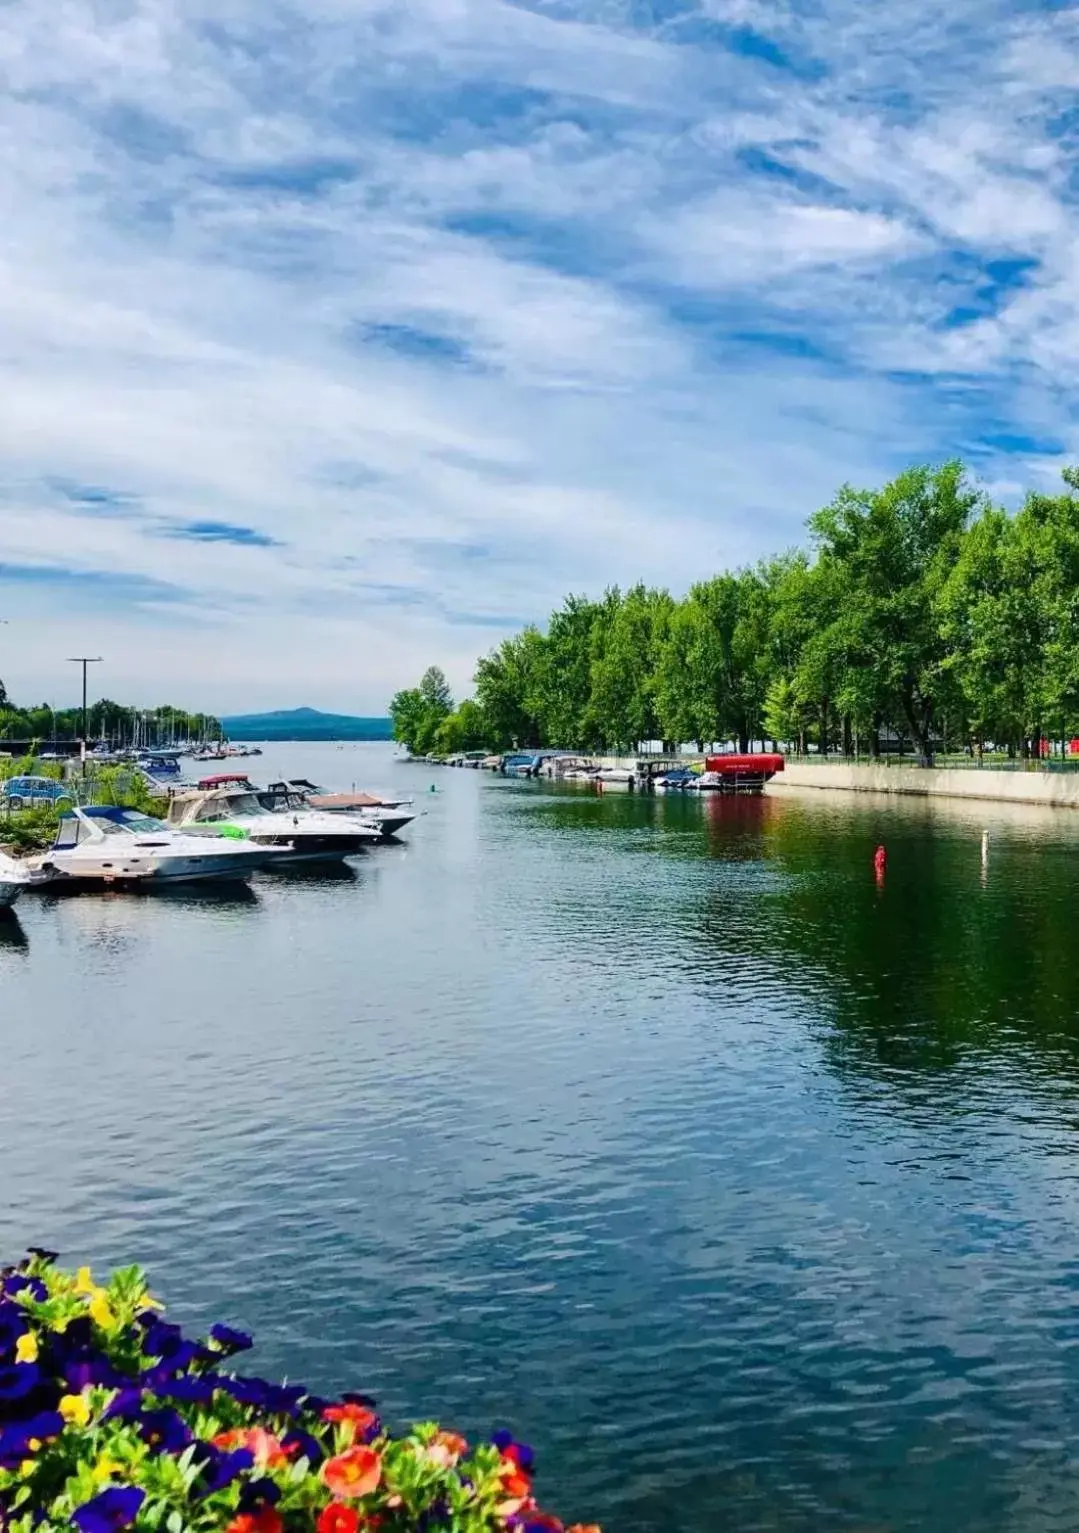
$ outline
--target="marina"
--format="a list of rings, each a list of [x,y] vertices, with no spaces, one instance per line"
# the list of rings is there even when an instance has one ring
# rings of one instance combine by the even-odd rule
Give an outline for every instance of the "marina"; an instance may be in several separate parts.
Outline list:
[[[1067,1526],[1075,1496],[1074,1178],[1079,996],[1072,957],[1079,819],[1066,811],[770,787],[760,796],[583,792],[569,784],[404,764],[384,747],[267,746],[256,782],[360,783],[425,809],[405,837],[348,859],[232,882],[180,883],[149,899],[117,886],[82,899],[27,892],[0,925],[5,1173],[0,1240],[20,1250],[27,1233],[102,1270],[139,1260],[187,1334],[223,1317],[259,1336],[257,1371],[317,1388],[370,1390],[393,1425],[441,1417],[472,1438],[526,1415],[552,1508],[633,1533],[695,1533],[715,1527],[808,1533],[835,1526],[950,1533],[960,1503],[968,1526],[1003,1533]],[[879,843],[890,853],[882,886],[871,867]]]

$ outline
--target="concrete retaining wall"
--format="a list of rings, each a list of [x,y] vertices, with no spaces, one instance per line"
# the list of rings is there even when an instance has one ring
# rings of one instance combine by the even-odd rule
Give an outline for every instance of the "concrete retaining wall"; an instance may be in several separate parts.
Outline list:
[[[879,765],[822,765],[788,762],[784,771],[771,781],[769,792],[786,787],[970,799],[1065,808],[1079,808],[1079,771],[1070,772],[976,769],[938,769]]]

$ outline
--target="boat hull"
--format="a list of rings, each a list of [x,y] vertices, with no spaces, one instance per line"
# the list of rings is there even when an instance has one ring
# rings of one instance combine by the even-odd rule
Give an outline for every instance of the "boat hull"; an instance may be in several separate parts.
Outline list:
[[[81,857],[60,852],[51,854],[48,861],[57,874],[65,881],[83,880],[96,883],[155,885],[167,883],[214,881],[244,881],[271,860],[262,852],[249,854],[241,852],[218,855],[189,855],[180,853],[156,857],[134,854],[126,857],[113,853]]]

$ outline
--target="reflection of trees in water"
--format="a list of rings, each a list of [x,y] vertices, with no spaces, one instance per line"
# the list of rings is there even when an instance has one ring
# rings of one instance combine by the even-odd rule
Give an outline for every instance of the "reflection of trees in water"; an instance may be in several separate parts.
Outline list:
[[[977,810],[941,816],[939,806],[811,805],[774,797],[756,817],[758,855],[781,866],[787,876],[756,900],[752,916],[726,935],[740,942],[747,957],[765,956],[785,967],[788,990],[806,982],[830,1022],[842,1031],[826,1040],[833,1063],[925,1072],[950,1068],[971,1055],[1033,1046],[1042,1058],[1073,1066],[1079,1057],[1079,966],[1074,961],[1079,865],[1073,845],[1053,838],[1052,821],[1043,840],[1019,837],[1012,826],[991,842],[990,865],[983,879]],[[875,884],[871,863],[874,846],[883,840],[889,848],[889,865],[882,889]],[[711,823],[712,846],[720,855],[732,832],[730,820],[721,812]],[[754,821],[735,822],[734,836],[744,842]]]
[[[603,835],[619,846],[674,859],[739,865],[707,884],[695,877],[673,892],[684,916],[671,933],[703,983],[759,994],[763,1007],[803,1003],[829,1026],[821,1041],[832,1065],[888,1075],[949,1070],[974,1055],[1034,1050],[1044,1066],[1074,1068],[1079,1061],[1079,821],[1034,808],[848,796],[767,794],[759,798],[577,794],[562,791],[533,806],[547,824],[569,835]],[[654,901],[662,887],[669,916],[671,885],[658,871],[639,883],[640,899]],[[872,856],[878,842],[887,844],[890,860],[882,889],[873,880]],[[981,870],[981,828],[992,827],[988,871]],[[626,842],[618,833],[649,831]]]

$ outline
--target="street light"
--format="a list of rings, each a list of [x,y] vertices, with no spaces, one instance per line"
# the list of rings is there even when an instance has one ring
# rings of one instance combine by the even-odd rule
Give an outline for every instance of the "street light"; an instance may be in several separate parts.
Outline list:
[[[87,676],[89,663],[102,663],[102,657],[81,657],[68,657],[68,662],[82,665],[82,708],[81,713],[82,755],[85,762],[87,742]]]

